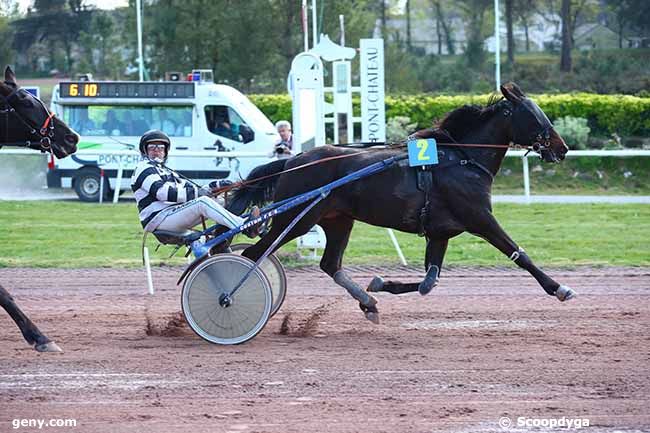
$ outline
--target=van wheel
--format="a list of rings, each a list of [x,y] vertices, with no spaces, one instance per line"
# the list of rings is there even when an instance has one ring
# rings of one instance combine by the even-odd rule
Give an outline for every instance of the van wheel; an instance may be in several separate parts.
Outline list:
[[[86,202],[99,202],[100,180],[100,173],[98,169],[88,168],[84,168],[79,171],[74,180],[74,189],[80,200]],[[106,178],[104,180],[103,199],[107,200],[111,197],[110,190],[110,186]]]

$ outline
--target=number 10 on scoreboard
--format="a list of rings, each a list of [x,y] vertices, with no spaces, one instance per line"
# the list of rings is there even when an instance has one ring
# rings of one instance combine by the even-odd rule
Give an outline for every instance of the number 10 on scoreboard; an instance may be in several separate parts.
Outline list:
[[[435,139],[418,139],[416,140],[409,140],[407,144],[408,149],[409,163],[410,166],[416,166],[433,165],[438,164],[437,144]]]

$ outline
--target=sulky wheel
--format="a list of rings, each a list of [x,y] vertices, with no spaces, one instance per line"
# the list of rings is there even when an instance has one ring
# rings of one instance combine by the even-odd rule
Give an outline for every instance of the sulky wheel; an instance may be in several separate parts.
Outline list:
[[[262,263],[260,267],[270,282],[273,298],[273,302],[270,317],[273,317],[280,308],[285,300],[287,285],[287,277],[283,266],[279,259],[274,254],[270,254]],[[247,243],[240,243],[230,246],[232,253],[241,255],[245,249],[252,245]]]
[[[185,281],[182,292],[182,309],[187,322],[194,332],[204,339],[213,343],[226,345],[243,343],[251,339],[264,328],[269,318],[273,299],[270,285],[262,270],[256,268],[229,301],[225,298],[254,266],[252,261],[239,255],[231,254],[219,254],[205,260],[192,271]]]

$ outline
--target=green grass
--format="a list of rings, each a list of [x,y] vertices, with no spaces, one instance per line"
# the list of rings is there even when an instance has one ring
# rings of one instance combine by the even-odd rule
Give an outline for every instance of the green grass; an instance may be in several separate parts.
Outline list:
[[[107,204],[102,205],[73,202],[0,202],[0,267],[135,267],[141,265],[140,250],[142,233],[134,203]],[[494,212],[505,229],[529,254],[540,265],[569,266],[581,264],[650,266],[650,205],[528,205],[496,204]],[[399,262],[385,230],[356,223],[343,263],[354,264],[394,264]],[[450,241],[445,263],[452,265],[507,265],[509,260],[481,239],[465,234]],[[424,240],[414,235],[397,233],[397,237],[409,263],[422,264],[424,252]],[[280,250],[284,261],[290,264],[297,264],[294,242]],[[167,247],[154,254],[153,263],[185,263],[182,259],[166,260],[170,249]],[[156,243],[150,238],[148,244],[152,250]]]

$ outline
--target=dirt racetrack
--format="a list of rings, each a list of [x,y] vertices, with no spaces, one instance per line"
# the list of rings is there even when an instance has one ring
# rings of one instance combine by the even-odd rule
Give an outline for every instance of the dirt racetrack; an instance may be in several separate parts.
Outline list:
[[[154,268],[155,297],[147,296],[144,271],[111,269],[54,270],[50,269],[0,269],[0,280],[37,324],[66,351],[62,354],[38,354],[26,345],[7,314],[0,312],[0,432],[248,432],[429,432],[568,431],[564,427],[550,428],[551,422],[589,424],[588,432],[650,432],[650,268],[581,268],[549,271],[552,276],[577,290],[578,298],[565,304],[547,296],[525,272],[512,268],[445,268],[440,284],[429,296],[379,294],[380,326],[367,321],[350,296],[313,267],[289,271],[289,294],[283,307],[255,339],[241,346],[217,346],[204,342],[179,320],[180,289],[175,286],[179,268]],[[355,278],[365,285],[376,272],[392,279],[414,280],[423,275],[419,269],[395,267],[390,269],[350,268]],[[76,419],[76,428],[12,428],[15,419]]]

